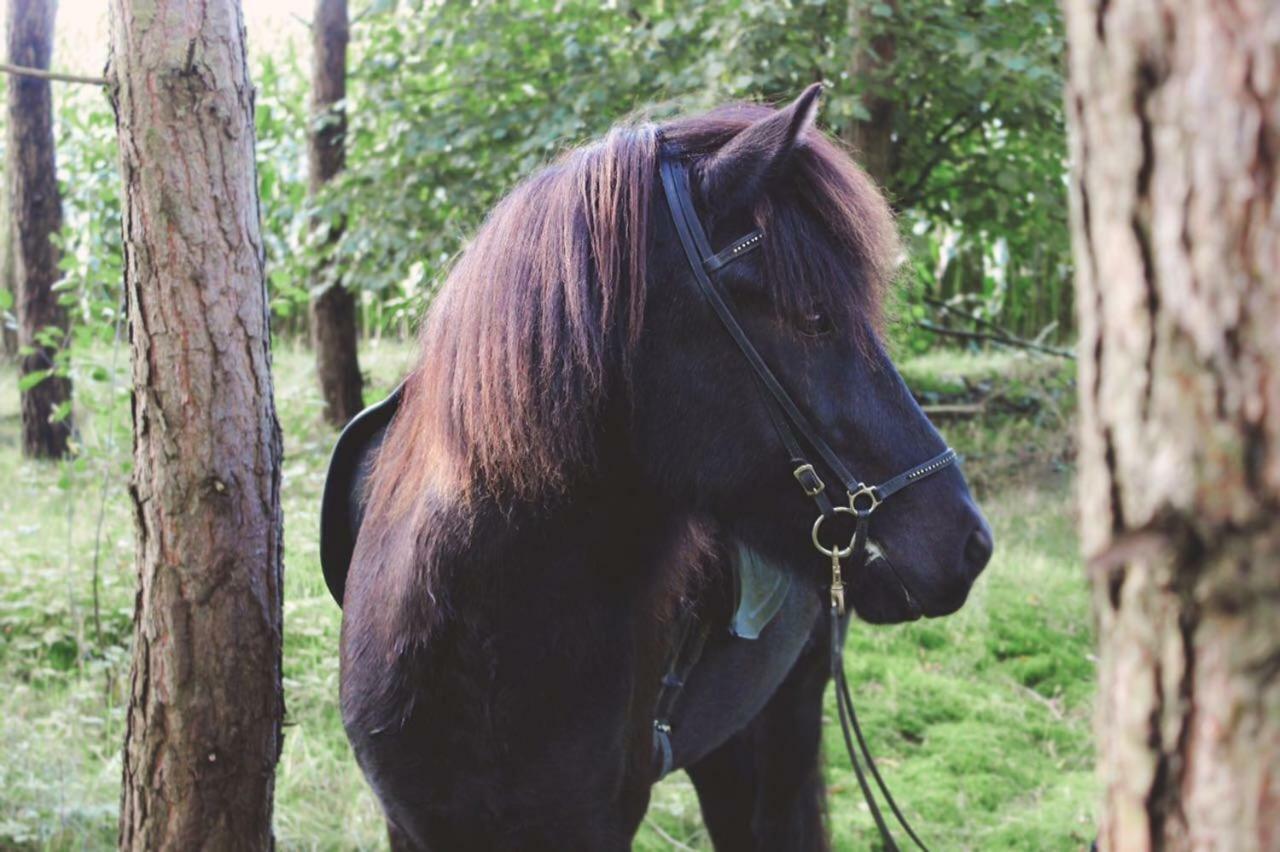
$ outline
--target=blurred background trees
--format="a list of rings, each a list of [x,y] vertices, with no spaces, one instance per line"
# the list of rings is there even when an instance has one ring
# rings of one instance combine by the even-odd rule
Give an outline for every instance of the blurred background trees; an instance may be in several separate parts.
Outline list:
[[[349,24],[347,0],[317,0],[312,21],[312,83],[309,145],[309,194],[314,200],[340,172],[345,162],[346,132],[346,77]],[[359,366],[355,295],[345,286],[331,257],[322,254],[316,266],[310,305],[311,339],[316,359],[317,373],[325,403],[324,417],[331,425],[342,426],[363,408],[362,378]],[[323,229],[324,247],[339,241],[345,224],[341,216],[316,218],[316,226]]]
[[[53,290],[60,277],[57,238],[63,220],[57,178],[50,80],[25,75],[12,80],[7,89],[4,235],[0,270],[9,281],[6,302],[14,307],[16,353],[21,358],[20,385],[23,454],[36,458],[59,458],[67,454],[70,435],[71,389],[64,349],[67,320],[66,311]],[[10,0],[6,17],[7,61],[13,65],[48,71],[53,47],[55,5],[53,0]]]
[[[855,148],[899,210],[908,245],[897,344],[919,353],[957,330],[1054,343],[1073,339],[1062,100],[1063,33],[1054,0],[910,0],[639,2],[428,3],[410,0],[359,0],[352,6],[345,97],[333,76],[334,60],[321,55],[313,87],[311,45],[331,43],[334,22],[304,4],[281,32],[257,34],[249,32],[257,99],[258,165],[271,303],[277,334],[342,343],[308,306],[323,307],[335,286],[347,289],[360,337],[407,336],[464,240],[500,196],[560,150],[601,133],[621,117],[641,111],[655,117],[735,99],[782,100],[816,79],[828,83],[822,122]],[[59,90],[57,125],[64,205],[62,301],[70,310],[78,339],[111,337],[119,307],[119,199],[110,111],[103,94],[87,86]],[[349,417],[352,376],[336,376],[332,422]],[[345,155],[345,168],[315,159],[318,149]],[[346,108],[345,146],[335,146],[341,111]]]

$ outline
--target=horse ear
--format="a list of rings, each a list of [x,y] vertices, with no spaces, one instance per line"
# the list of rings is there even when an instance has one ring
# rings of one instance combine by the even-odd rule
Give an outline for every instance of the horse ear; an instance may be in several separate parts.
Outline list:
[[[716,207],[738,209],[751,206],[767,187],[769,182],[783,173],[790,155],[804,134],[813,125],[822,84],[816,83],[811,85],[791,104],[743,129],[704,165],[700,175],[703,198],[713,200]]]

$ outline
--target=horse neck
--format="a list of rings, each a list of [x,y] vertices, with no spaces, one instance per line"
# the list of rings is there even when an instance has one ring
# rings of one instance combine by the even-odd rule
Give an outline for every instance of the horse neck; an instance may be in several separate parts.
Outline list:
[[[547,606],[604,608],[618,616],[649,605],[672,578],[666,574],[679,568],[666,559],[673,517],[660,501],[643,490],[617,479],[580,486],[553,500],[502,504],[484,498],[449,507],[449,513],[470,513],[465,520],[442,525],[450,531],[441,537],[420,529],[417,540],[428,544],[430,553],[423,554],[418,566],[428,568],[426,580],[434,597],[448,603],[447,610],[470,616],[518,617],[521,611]],[[438,517],[425,522],[425,527],[441,523]]]

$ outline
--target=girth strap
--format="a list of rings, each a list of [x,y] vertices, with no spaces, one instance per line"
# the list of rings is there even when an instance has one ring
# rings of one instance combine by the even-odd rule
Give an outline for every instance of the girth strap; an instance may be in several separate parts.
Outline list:
[[[701,658],[709,632],[709,627],[698,618],[693,603],[686,603],[686,607],[680,619],[677,637],[669,655],[667,668],[662,680],[655,708],[653,726],[653,739],[654,757],[658,767],[657,779],[670,773],[674,766],[674,753],[671,741],[672,721],[671,717],[680,694],[689,676]]]

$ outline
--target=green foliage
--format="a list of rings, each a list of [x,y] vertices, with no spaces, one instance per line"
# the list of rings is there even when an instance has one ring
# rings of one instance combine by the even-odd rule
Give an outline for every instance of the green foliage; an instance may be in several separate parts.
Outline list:
[[[63,227],[60,235],[62,280],[57,285],[78,339],[85,345],[111,339],[122,306],[122,270],[120,185],[114,116],[104,93],[95,87],[70,86],[57,89],[56,141],[60,191],[63,209]]]
[[[501,195],[560,150],[603,132],[621,117],[642,108],[657,116],[732,99],[785,100],[816,79],[829,85],[822,120],[838,135],[866,112],[862,102],[870,93],[890,95],[897,105],[893,115],[894,163],[887,191],[903,213],[912,248],[907,303],[919,306],[922,295],[976,294],[981,312],[1031,334],[1053,319],[1069,326],[1069,294],[1061,76],[1063,36],[1053,0],[872,4],[865,36],[891,33],[898,47],[881,80],[853,80],[848,71],[857,48],[852,22],[858,3],[721,0],[700,4],[564,2],[560,0],[525,0],[517,4],[411,4],[367,16],[353,31],[350,172],[335,186],[323,208],[348,226],[338,253],[348,284],[377,293],[384,320],[400,321],[416,313],[465,239]]]
[[[255,89],[256,160],[262,216],[262,229],[270,302],[277,328],[295,332],[304,328],[301,319],[306,310],[314,251],[309,243],[306,147],[307,143],[308,81],[304,61],[298,54],[296,42],[285,42],[280,55],[263,55],[253,71]]]
[[[925,293],[945,299],[968,293],[982,315],[1029,336],[1056,321],[1059,340],[1072,329],[1069,232],[1066,219],[1066,154],[1062,93],[1065,44],[1059,10],[1054,0],[939,2],[932,0],[901,0],[891,14],[870,17],[868,35],[892,34],[896,50],[881,79],[865,81],[869,91],[892,100],[894,145],[888,193],[906,215],[909,235],[910,289],[915,305]]]
[[[364,329],[407,333],[466,238],[505,192],[560,151],[601,133],[622,117],[641,109],[656,117],[734,99],[786,100],[815,79],[828,84],[821,119],[834,135],[847,134],[871,97],[888,97],[892,102],[892,162],[886,190],[900,210],[909,249],[897,336],[910,351],[923,352],[938,341],[912,324],[932,315],[925,297],[961,301],[964,310],[1030,336],[1055,321],[1059,337],[1071,329],[1061,82],[1063,40],[1058,10],[1052,0],[896,0],[892,3],[767,0],[717,0],[697,5],[646,0],[620,4],[557,0],[522,0],[518,3],[374,3],[355,17],[350,61],[348,171],[317,200],[307,199],[305,158],[309,80],[299,39],[278,39],[275,52],[255,57],[257,161],[270,297],[278,331],[303,332],[308,294],[337,274],[361,296]],[[113,338],[121,304],[120,204],[113,116],[100,90],[74,86],[57,88],[59,162],[65,209],[63,290],[80,344]],[[850,76],[855,56],[880,35],[892,36],[895,48],[875,79]],[[327,229],[310,227],[311,216],[346,228],[336,247],[321,239]]]

